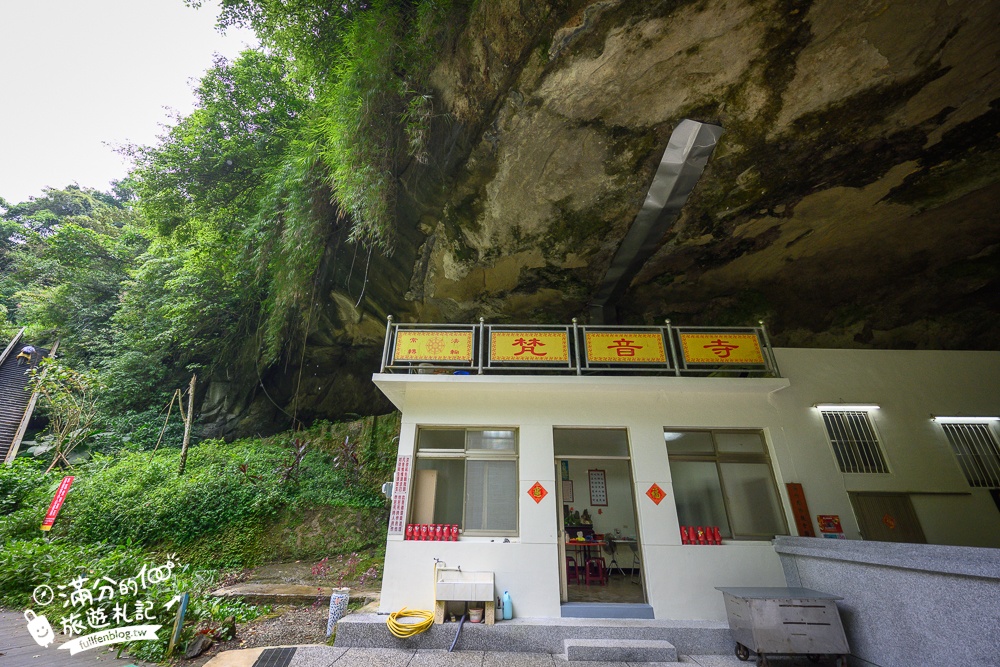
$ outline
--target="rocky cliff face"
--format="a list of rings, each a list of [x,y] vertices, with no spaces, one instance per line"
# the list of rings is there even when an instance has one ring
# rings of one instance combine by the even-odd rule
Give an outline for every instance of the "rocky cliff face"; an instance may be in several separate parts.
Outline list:
[[[639,209],[672,129],[684,118],[720,125],[725,132],[686,206],[614,307],[622,323],[747,324],[766,319],[776,345],[997,349],[1000,345],[1000,30],[1000,4],[989,0],[771,0],[532,2],[495,0],[478,4],[459,40],[446,46],[434,75],[434,148],[429,164],[412,163],[401,175],[400,241],[393,257],[372,257],[365,297],[355,306],[360,286],[355,275],[353,295],[330,272],[330,304],[302,360],[311,389],[344,381],[360,399],[314,391],[299,402],[307,416],[384,408],[366,378],[377,368],[385,314],[412,321],[566,322],[585,315],[596,288]],[[288,405],[295,367],[273,374],[278,402]]]

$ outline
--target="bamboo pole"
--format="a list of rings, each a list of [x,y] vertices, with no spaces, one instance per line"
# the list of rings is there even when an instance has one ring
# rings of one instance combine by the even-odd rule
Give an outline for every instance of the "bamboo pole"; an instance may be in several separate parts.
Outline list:
[[[180,458],[179,471],[179,475],[183,475],[185,468],[191,429],[193,418],[193,406],[196,381],[196,374],[193,374],[189,386],[188,409],[185,421],[185,427]]]

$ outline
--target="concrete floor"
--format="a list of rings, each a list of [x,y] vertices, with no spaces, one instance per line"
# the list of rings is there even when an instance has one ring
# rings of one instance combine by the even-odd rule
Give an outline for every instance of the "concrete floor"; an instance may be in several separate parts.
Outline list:
[[[84,651],[72,656],[65,650],[59,650],[55,647],[65,639],[57,636],[55,643],[43,648],[37,643],[27,630],[27,623],[22,613],[3,611],[0,615],[0,664],[4,667],[79,667],[90,666],[127,667],[132,664],[141,667],[147,664],[126,658],[116,659],[114,650],[110,651],[99,649]]]
[[[737,667],[755,665],[755,661],[741,662],[733,655],[681,656],[678,663],[640,663],[581,661],[567,661],[559,654],[513,652],[422,650],[362,648],[341,648],[317,645],[298,647],[289,667],[419,667],[650,667],[682,664],[700,667]],[[156,667],[125,658],[115,659],[114,652],[91,650],[72,656],[52,645],[45,648],[39,646],[29,634],[22,614],[15,612],[0,612],[0,664],[4,667],[78,667],[106,665],[110,667]],[[205,663],[205,667],[252,667],[265,648],[225,651]],[[776,667],[812,667],[816,665],[803,658],[776,658],[770,663]],[[830,658],[818,664],[832,666],[835,662]]]
[[[608,579],[608,585],[592,585],[569,583],[567,589],[569,602],[637,603],[645,603],[643,584],[637,574],[634,578],[634,584],[627,571],[622,575],[616,570]]]
[[[681,656],[677,663],[640,663],[581,661],[567,661],[557,654],[463,651],[383,649],[348,649],[320,646],[298,648],[288,667],[655,667],[681,664],[693,667],[744,667],[757,664],[753,661],[741,662],[734,656]],[[264,649],[253,649],[244,651],[229,651],[214,658],[203,667],[251,667]],[[832,666],[835,661],[826,659],[814,664],[804,658],[776,658],[770,663],[776,667],[801,667]]]

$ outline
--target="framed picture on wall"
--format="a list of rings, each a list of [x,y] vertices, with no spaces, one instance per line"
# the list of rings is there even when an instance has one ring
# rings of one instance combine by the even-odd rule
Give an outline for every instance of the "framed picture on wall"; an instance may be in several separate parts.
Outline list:
[[[570,480],[562,480],[562,496],[563,502],[574,502],[574,495],[573,482]]]
[[[590,496],[590,504],[593,506],[608,506],[605,471],[598,469],[590,469],[588,473]]]

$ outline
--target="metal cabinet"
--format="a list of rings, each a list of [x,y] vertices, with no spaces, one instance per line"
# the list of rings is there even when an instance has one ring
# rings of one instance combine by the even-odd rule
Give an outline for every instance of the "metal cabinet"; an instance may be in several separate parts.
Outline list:
[[[833,654],[838,656],[837,665],[846,667],[849,648],[836,603],[841,597],[805,588],[763,588],[719,587],[724,596],[729,624],[736,644],[736,656],[742,660],[747,660],[751,650],[757,654],[757,665],[768,665],[768,654],[783,655],[804,654],[810,656]]]

